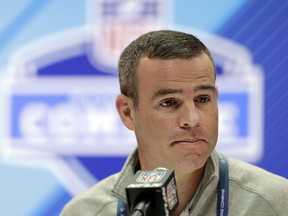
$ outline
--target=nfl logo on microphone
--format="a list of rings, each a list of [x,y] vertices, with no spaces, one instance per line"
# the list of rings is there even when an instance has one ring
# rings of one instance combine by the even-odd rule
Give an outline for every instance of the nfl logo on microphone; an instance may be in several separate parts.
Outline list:
[[[157,182],[161,181],[166,172],[167,171],[157,171],[151,172],[152,171],[148,172],[142,172],[137,179],[136,182],[142,183],[146,183]]]

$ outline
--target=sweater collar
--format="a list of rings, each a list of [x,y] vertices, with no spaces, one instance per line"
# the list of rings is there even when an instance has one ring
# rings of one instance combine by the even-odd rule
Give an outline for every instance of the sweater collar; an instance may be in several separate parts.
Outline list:
[[[112,193],[116,194],[115,195],[121,199],[126,200],[126,194],[125,189],[137,170],[139,166],[139,160],[137,147],[129,156],[126,161],[119,175],[118,179],[114,185],[112,189]],[[216,176],[219,180],[219,170],[217,152],[215,151],[214,150],[206,162],[204,174],[201,184],[202,187],[206,187],[212,179],[214,179]]]

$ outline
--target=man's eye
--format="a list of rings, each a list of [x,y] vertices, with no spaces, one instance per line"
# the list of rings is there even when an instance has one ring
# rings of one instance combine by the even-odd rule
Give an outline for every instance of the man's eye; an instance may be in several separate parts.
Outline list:
[[[210,102],[210,98],[205,96],[200,96],[202,97],[199,97],[196,101],[200,103],[205,103]]]
[[[166,100],[162,102],[161,103],[160,105],[164,107],[169,107],[175,105],[177,102],[174,100]]]

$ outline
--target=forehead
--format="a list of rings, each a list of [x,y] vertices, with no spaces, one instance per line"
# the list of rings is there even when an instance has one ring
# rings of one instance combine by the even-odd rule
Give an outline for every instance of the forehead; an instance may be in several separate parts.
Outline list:
[[[186,59],[170,59],[166,60],[160,59],[151,59],[147,57],[143,57],[140,61],[138,66],[137,73],[139,88],[144,87],[148,88],[154,85],[162,86],[169,85],[173,86],[177,85],[186,84],[192,85],[202,83],[207,83],[213,85],[215,84],[215,73],[214,66],[212,62],[206,53],[202,53],[201,55],[194,57]]]

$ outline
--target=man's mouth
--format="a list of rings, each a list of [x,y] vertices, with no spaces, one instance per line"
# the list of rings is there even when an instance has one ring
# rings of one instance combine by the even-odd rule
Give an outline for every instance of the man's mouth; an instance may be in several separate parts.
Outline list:
[[[199,143],[204,142],[204,139],[196,138],[186,138],[188,139],[183,139],[177,140],[172,142],[172,146],[175,145],[181,144],[182,145],[190,145],[201,144]]]

